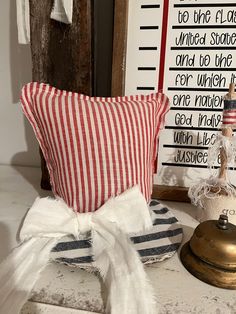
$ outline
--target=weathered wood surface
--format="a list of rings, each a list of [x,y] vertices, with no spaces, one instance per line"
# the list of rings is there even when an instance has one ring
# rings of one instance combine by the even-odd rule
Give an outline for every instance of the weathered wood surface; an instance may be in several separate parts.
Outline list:
[[[128,17],[128,0],[115,0],[114,15],[114,24],[113,47],[113,51],[112,74],[112,96],[119,96],[124,95],[125,89],[124,91],[125,85],[125,69],[126,53],[127,39]]]
[[[182,265],[179,258],[179,254],[175,254],[173,257],[163,262],[150,265],[146,269],[157,297],[158,303],[158,308],[156,313],[162,314],[173,313],[231,314],[235,313],[236,305],[235,290],[221,289],[208,285],[189,274]],[[100,312],[105,298],[105,292],[101,283],[97,277],[84,271],[62,265],[53,264],[49,264],[43,271],[39,279],[33,289],[31,307],[24,308],[21,314],[46,314],[78,313],[82,310],[96,312]],[[16,244],[16,232],[20,224],[28,209],[33,203],[38,194],[35,188],[40,177],[39,169],[26,167],[16,167],[0,165],[0,181],[5,183],[4,188],[1,192],[0,213],[2,218],[0,231],[1,239],[1,246],[0,259],[4,259]],[[183,203],[165,202],[164,204],[168,206],[172,209],[173,214],[177,217],[184,232],[184,238],[183,243],[189,240],[194,230],[199,222],[194,218],[196,214],[196,209],[192,204]],[[44,304],[45,309],[48,303],[50,308],[41,311],[39,305]],[[52,304],[57,305],[59,308],[52,312]]]
[[[73,23],[69,25],[50,19],[50,14],[54,0],[30,0],[30,15],[31,37],[32,65],[33,65],[32,74],[33,81],[43,82],[48,83],[58,88],[66,90],[75,91],[86,94],[92,95],[93,91],[93,10],[92,1],[86,0],[74,1],[73,16]],[[49,178],[44,159],[42,159],[42,174],[41,187],[46,189],[50,188]]]

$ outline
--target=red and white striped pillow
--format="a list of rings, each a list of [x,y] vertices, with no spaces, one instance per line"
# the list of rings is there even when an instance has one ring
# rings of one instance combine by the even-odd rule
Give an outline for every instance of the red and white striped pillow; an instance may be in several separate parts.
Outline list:
[[[109,198],[117,195],[137,184],[148,201],[152,192],[152,185],[154,166],[157,153],[157,140],[159,131],[163,124],[165,115],[169,108],[168,99],[164,94],[160,93],[145,96],[143,95],[108,98],[86,96],[76,93],[59,90],[46,84],[40,83],[29,83],[23,87],[21,96],[22,108],[33,128],[40,145],[46,161],[54,194],[63,198],[68,205],[79,212],[90,212],[96,210]]]

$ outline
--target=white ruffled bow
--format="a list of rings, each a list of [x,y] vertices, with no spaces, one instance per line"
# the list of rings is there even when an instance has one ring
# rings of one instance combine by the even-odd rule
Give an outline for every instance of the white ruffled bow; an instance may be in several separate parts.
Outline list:
[[[49,260],[50,252],[60,238],[66,235],[71,235],[78,239],[80,234],[91,231],[92,239],[92,251],[94,259],[93,266],[98,269],[108,289],[108,298],[106,312],[114,314],[151,314],[156,313],[155,306],[155,299],[153,291],[138,255],[127,235],[151,228],[152,223],[147,204],[137,185],[115,198],[111,198],[99,209],[93,213],[77,214],[60,199],[55,200],[48,198],[37,199],[29,211],[25,219],[20,234],[21,243],[0,266],[0,314],[17,314],[29,297],[31,291],[41,272]]]

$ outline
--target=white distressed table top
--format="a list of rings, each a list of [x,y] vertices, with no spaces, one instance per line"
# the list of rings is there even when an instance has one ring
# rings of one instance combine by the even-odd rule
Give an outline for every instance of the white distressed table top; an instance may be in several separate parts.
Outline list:
[[[157,295],[158,303],[157,313],[164,314],[183,314],[187,313],[206,314],[236,314],[236,291],[216,288],[200,281],[187,272],[181,263],[179,258],[179,254],[175,254],[175,256],[168,260],[163,262],[154,264],[146,268]],[[26,304],[22,310],[22,314],[51,314],[55,313],[59,314],[78,313],[101,313],[103,308],[103,300],[105,297],[105,290],[99,278],[82,270],[67,267],[63,265],[49,264],[46,268],[37,282],[32,295],[31,301]],[[36,168],[0,166],[0,237],[5,240],[1,242],[0,261],[9,253],[16,243],[16,236],[18,228],[23,217],[27,210],[32,204],[37,195],[46,196],[49,192],[42,192],[39,187],[40,173],[40,169]],[[189,239],[198,223],[195,219],[195,208],[189,204],[173,202],[163,202],[167,205],[170,206],[177,217],[184,230],[184,242]]]

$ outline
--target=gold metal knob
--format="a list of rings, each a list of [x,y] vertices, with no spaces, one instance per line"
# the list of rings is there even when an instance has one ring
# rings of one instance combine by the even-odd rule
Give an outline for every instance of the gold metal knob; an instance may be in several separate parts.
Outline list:
[[[223,230],[227,230],[228,228],[228,216],[224,214],[221,214],[218,220],[217,225],[218,228]]]

